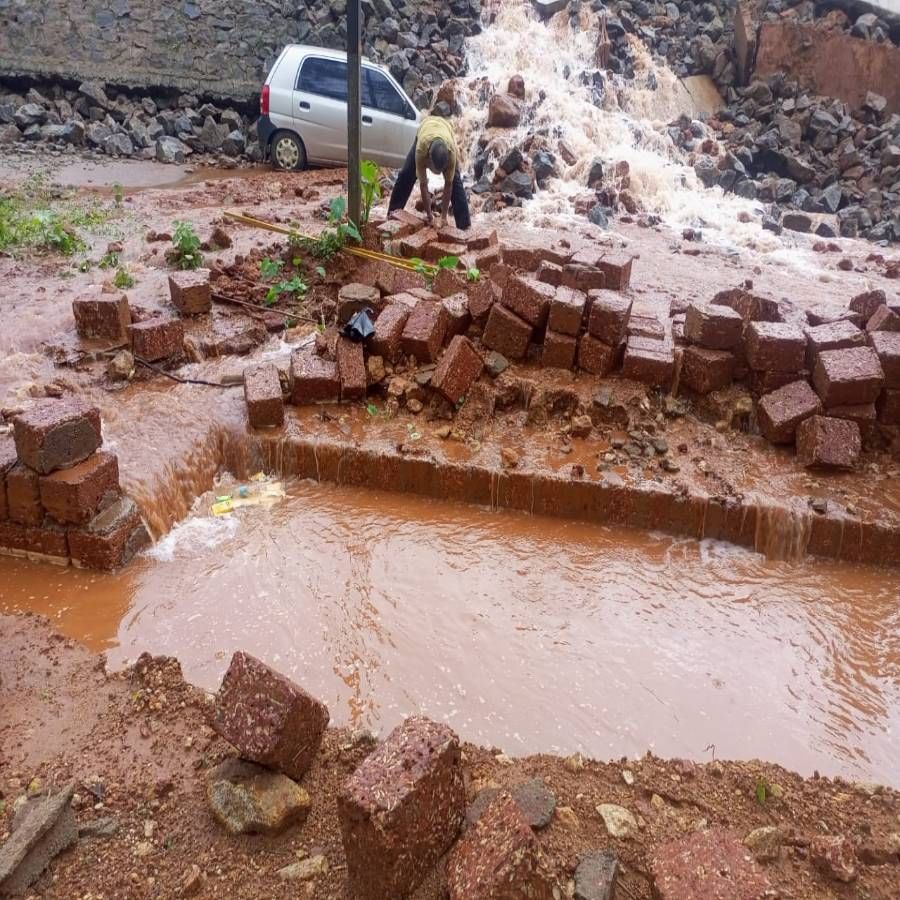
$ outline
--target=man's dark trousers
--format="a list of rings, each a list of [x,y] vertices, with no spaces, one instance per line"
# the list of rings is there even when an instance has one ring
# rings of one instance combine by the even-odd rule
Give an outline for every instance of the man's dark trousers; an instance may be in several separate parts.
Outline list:
[[[415,141],[398,175],[391,196],[389,204],[389,213],[405,208],[417,180],[415,156],[417,151]],[[452,183],[451,204],[456,227],[463,230],[470,228],[471,224],[471,217],[466,194],[459,170],[458,165]]]

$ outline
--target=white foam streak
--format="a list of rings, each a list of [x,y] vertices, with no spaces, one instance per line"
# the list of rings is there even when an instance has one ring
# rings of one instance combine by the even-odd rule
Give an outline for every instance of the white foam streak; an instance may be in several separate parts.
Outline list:
[[[192,516],[179,523],[152,547],[146,552],[149,557],[162,562],[170,562],[178,558],[192,558],[202,556],[204,552],[214,548],[235,535],[240,525],[239,518],[235,516],[228,516],[220,518]]]
[[[704,189],[682,151],[672,143],[665,126],[691,107],[689,94],[668,67],[656,64],[638,39],[629,35],[635,62],[635,81],[627,85],[618,77],[607,78],[603,96],[594,103],[593,86],[598,16],[582,8],[580,29],[572,29],[565,11],[546,24],[538,21],[527,0],[504,0],[496,21],[468,42],[469,72],[459,127],[462,153],[471,161],[478,152],[478,139],[486,133],[497,149],[489,164],[494,168],[505,149],[521,145],[528,133],[544,131],[554,153],[561,138],[579,159],[556,180],[520,210],[506,210],[503,215],[529,225],[585,224],[585,219],[573,216],[572,197],[585,191],[586,176],[593,159],[598,156],[608,164],[626,160],[630,170],[630,192],[647,211],[658,214],[671,228],[702,227],[708,241],[727,246],[744,246],[767,252],[783,246],[776,236],[760,229],[760,205],[714,189]],[[518,129],[486,131],[487,105],[479,96],[479,81],[486,77],[494,91],[505,91],[509,77],[517,73],[525,76],[527,113]],[[739,222],[740,213],[750,213],[751,222]]]

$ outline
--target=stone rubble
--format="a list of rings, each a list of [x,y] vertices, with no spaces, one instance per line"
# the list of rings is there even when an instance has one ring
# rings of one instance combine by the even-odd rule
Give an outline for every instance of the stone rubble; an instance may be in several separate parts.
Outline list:
[[[329,718],[327,707],[284,676],[245,652],[237,652],[233,656],[216,697],[211,724],[218,733],[236,748],[244,759],[283,773],[297,781],[305,774],[317,752]]]
[[[98,409],[76,397],[40,400],[13,418],[14,436],[0,438],[0,552],[16,556],[46,560],[88,568],[115,569],[129,561],[150,539],[134,502],[121,495],[117,456],[102,448],[102,428]]]
[[[411,893],[454,841],[464,819],[465,799],[458,738],[449,728],[414,715],[397,727],[375,751],[367,757],[346,782],[337,799],[339,817],[352,895],[360,900],[388,900]]]

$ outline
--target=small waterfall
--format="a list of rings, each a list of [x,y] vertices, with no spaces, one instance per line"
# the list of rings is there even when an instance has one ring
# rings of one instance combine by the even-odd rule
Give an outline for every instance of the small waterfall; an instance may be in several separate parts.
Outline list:
[[[754,549],[768,559],[798,562],[806,557],[811,531],[811,515],[807,512],[779,505],[757,505],[756,510],[756,526],[754,544]]]
[[[157,540],[188,515],[197,497],[211,489],[217,475],[225,469],[239,479],[245,479],[262,468],[259,452],[252,440],[238,429],[214,425],[205,436],[197,441],[186,456],[179,456],[148,480],[131,479],[126,488],[140,508],[148,529]]]
[[[469,75],[457,81],[457,97],[462,111],[455,123],[466,168],[470,171],[483,137],[488,140],[489,163],[484,173],[490,177],[505,151],[522,145],[529,135],[539,135],[537,144],[555,154],[562,174],[520,209],[507,209],[500,214],[538,226],[587,223],[574,217],[572,198],[586,190],[586,176],[595,157],[600,157],[610,172],[618,162],[628,163],[627,188],[644,210],[658,214],[674,228],[700,224],[726,244],[750,244],[770,250],[782,246],[775,236],[761,231],[758,221],[739,222],[739,212],[753,212],[755,203],[725,194],[718,188],[704,189],[684,153],[674,145],[665,127],[690,108],[689,96],[677,77],[664,65],[656,62],[637,36],[628,36],[636,70],[633,82],[597,70],[595,60],[600,15],[582,4],[578,27],[573,27],[566,10],[545,23],[539,20],[529,0],[503,0],[494,21],[467,42]],[[515,129],[486,129],[488,100],[493,92],[505,92],[509,78],[516,73],[524,76],[526,93],[522,123]],[[566,143],[578,161],[567,167],[560,158],[559,141]]]

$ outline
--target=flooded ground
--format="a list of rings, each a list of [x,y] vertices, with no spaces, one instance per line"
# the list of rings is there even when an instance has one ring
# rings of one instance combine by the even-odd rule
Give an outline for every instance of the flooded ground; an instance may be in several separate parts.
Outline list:
[[[415,709],[449,721],[469,740],[496,744],[511,753],[581,750],[603,758],[646,751],[698,759],[763,757],[794,767],[900,784],[900,758],[894,734],[900,722],[898,572],[822,562],[777,563],[735,548],[398,496],[301,483],[292,487],[290,501],[271,513],[245,512],[233,523],[192,517],[124,573],[108,576],[0,559],[0,608],[43,611],[66,632],[110,653],[115,666],[145,650],[179,656],[189,680],[214,689],[235,648],[258,654],[328,701],[338,722],[384,729]],[[240,393],[156,381],[113,394],[96,389],[87,370],[64,369],[65,383],[89,392],[102,408],[107,445],[118,453],[123,483],[164,533],[223,461],[208,445],[217,425],[241,434],[245,427]],[[818,302],[840,307],[866,287],[888,286],[859,242],[840,241],[857,270],[839,271],[840,253],[814,253],[811,237],[785,237],[779,249],[705,247],[689,256],[670,232],[622,225],[619,238],[637,255],[634,296],[640,308],[665,316],[670,300],[702,299],[751,275],[758,290],[798,309]],[[95,258],[112,237],[122,240],[136,282],[130,300],[148,310],[165,308],[168,291],[162,253],[143,240],[145,229],[168,230],[175,218],[190,216],[204,235],[229,206],[315,227],[323,198],[340,190],[342,173],[279,174],[255,170],[176,183],[193,175],[169,168],[177,182],[128,197],[109,230],[91,240]],[[710,425],[702,435],[678,425],[669,440],[702,447],[682,457],[680,478],[715,491],[726,481],[745,493],[760,488],[787,496],[826,495],[829,503],[871,514],[869,496],[887,516],[896,508],[898,480],[879,468],[816,485],[784,455],[757,453],[758,438],[736,434],[726,447]],[[0,259],[0,272],[19,286],[9,311],[19,325],[0,338],[0,395],[13,405],[59,374],[41,346],[74,342],[70,300],[107,277],[97,268],[85,271]],[[575,452],[561,458],[553,431],[531,434],[527,462],[557,470],[580,461],[594,480],[599,443],[575,443]],[[296,423],[331,437],[374,433],[364,408],[349,408],[337,420]],[[193,377],[216,377],[289,351],[275,338],[246,361],[211,360],[184,370]],[[146,183],[153,165],[135,163],[135,178],[110,168],[90,186]],[[264,234],[235,227],[232,256],[263,245]],[[379,422],[376,437],[394,443],[408,422]],[[498,423],[481,456],[518,436]],[[476,450],[444,442],[442,455],[477,458]]]
[[[813,770],[900,785],[896,732],[900,724],[900,572],[822,562],[774,563],[736,548],[380,493],[299,482],[290,486],[288,501],[272,510],[251,509],[217,520],[206,514],[211,495],[145,557],[120,575],[108,576],[0,559],[0,611],[28,609],[47,614],[62,631],[108,653],[117,668],[144,651],[177,655],[189,680],[214,690],[233,651],[242,648],[265,659],[329,703],[335,723],[385,730],[414,710],[451,723],[465,739],[500,747],[512,754],[580,751],[602,758],[653,752],[696,759],[763,757],[808,774]]]

